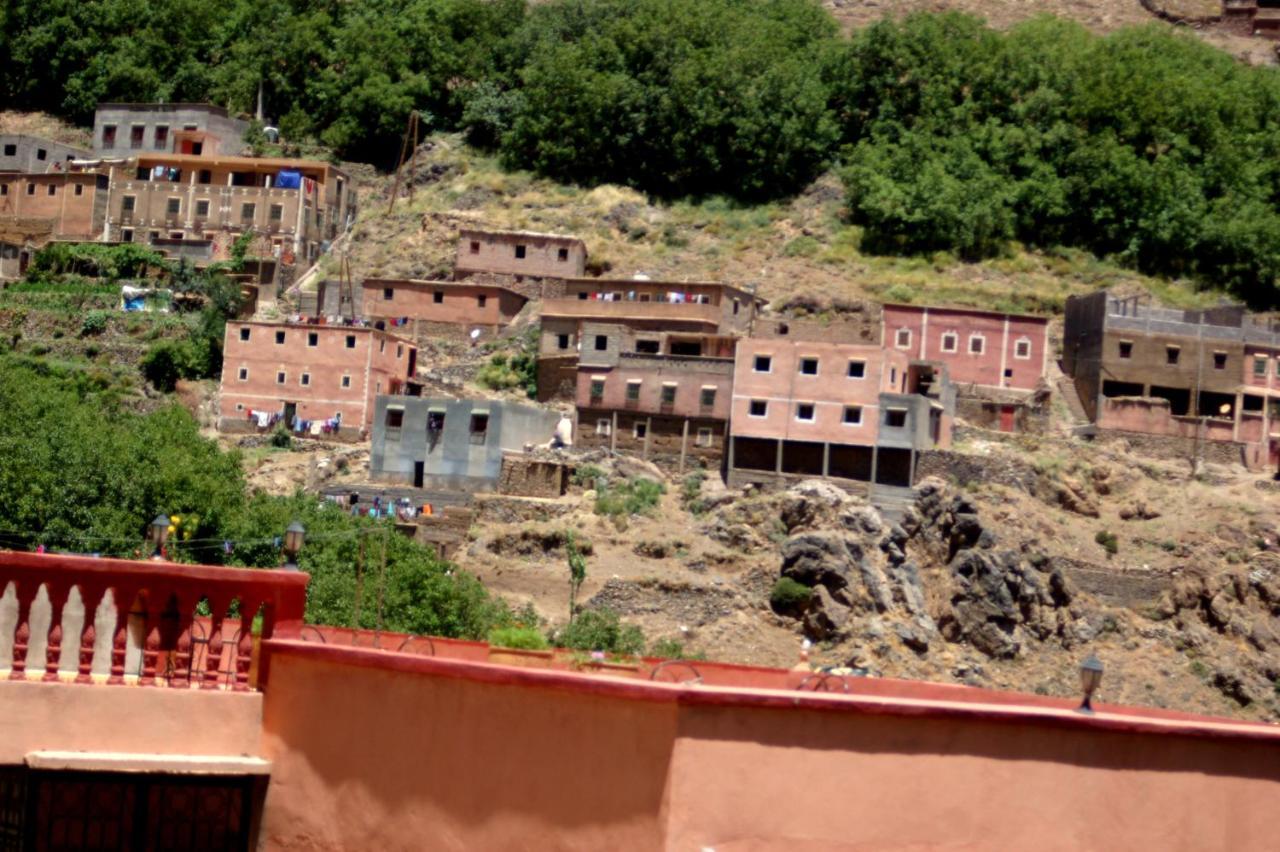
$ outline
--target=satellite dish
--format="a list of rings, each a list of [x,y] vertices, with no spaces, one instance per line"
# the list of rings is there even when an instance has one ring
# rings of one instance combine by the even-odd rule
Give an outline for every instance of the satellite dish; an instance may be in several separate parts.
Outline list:
[[[1228,415],[1231,411],[1231,404],[1227,403],[1223,403],[1219,408],[1219,413],[1223,415]]]

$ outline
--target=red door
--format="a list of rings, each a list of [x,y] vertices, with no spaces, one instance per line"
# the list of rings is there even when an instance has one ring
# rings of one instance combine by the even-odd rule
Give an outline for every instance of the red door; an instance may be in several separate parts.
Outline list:
[[[1000,416],[1000,432],[1015,432],[1015,407],[1011,405],[1005,405],[1001,407]]]

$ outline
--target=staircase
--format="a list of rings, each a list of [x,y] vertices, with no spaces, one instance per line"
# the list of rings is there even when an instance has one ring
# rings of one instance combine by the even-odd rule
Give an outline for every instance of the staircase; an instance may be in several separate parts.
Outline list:
[[[887,521],[898,523],[905,517],[906,511],[915,503],[915,495],[913,487],[873,484],[870,491],[870,501]]]

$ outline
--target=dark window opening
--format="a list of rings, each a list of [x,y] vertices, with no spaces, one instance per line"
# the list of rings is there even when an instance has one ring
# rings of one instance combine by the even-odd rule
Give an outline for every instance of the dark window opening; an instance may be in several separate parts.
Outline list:
[[[1175,346],[1166,346],[1166,365],[1176,365],[1179,363],[1180,353],[1180,348]]]
[[[269,210],[269,221],[278,222],[282,220],[283,212],[283,206],[279,204],[271,204]]]
[[[558,251],[558,261],[562,262],[566,262],[568,259],[568,248],[559,248]]]
[[[578,300],[588,300],[588,293],[584,292],[579,292],[577,296]]]
[[[699,357],[702,355],[702,344],[698,341],[672,341],[670,345],[670,354],[674,356]]]
[[[477,241],[470,241],[470,254],[480,254],[480,243]]]
[[[766,373],[771,372],[771,357],[766,355],[757,355],[754,360],[754,371]]]
[[[211,170],[199,170],[197,173],[197,184],[207,185],[212,183],[212,177]]]
[[[848,365],[848,377],[853,378],[863,378],[865,375],[865,362],[861,361],[850,361]]]
[[[275,334],[275,340],[276,344],[284,344],[286,339],[286,332],[282,331],[277,331]]]
[[[700,403],[703,408],[710,408],[714,406],[717,392],[715,388],[702,388],[700,396]]]
[[[433,304],[442,304],[444,300],[444,291],[433,291]]]
[[[569,348],[570,336],[562,333],[557,335],[557,344],[559,349],[566,350]]]
[[[393,288],[389,287],[383,288],[383,298],[385,301],[389,301],[393,300],[394,293]]]
[[[387,429],[391,429],[398,430],[402,428],[404,413],[402,409],[388,409],[386,412],[385,425]]]
[[[1226,368],[1227,360],[1227,354],[1222,352],[1214,352],[1213,357],[1214,369],[1219,370],[1223,370]]]
[[[858,406],[847,406],[844,408],[843,423],[850,425],[859,425],[862,421],[862,409]]]
[[[470,426],[469,431],[471,443],[479,445],[486,443],[489,414],[472,414],[470,420]]]
[[[1269,359],[1266,357],[1255,357],[1254,362],[1254,367],[1253,372],[1255,376],[1262,377],[1267,376]]]
[[[907,418],[907,411],[904,409],[887,409],[885,413],[885,418],[884,422],[886,427],[895,428],[902,428],[906,426]]]
[[[17,148],[16,144],[6,144],[4,147],[4,155],[9,157],[16,156]]]
[[[44,161],[47,157],[47,153],[46,149],[37,149],[37,160]]]
[[[167,200],[167,205],[166,209],[169,216],[177,216],[180,212],[181,201],[177,198],[171,198]]]
[[[647,435],[647,422],[643,421],[637,421],[633,427],[633,434],[636,439],[644,439]]]
[[[116,141],[116,131],[117,129],[115,125],[104,125],[102,133],[102,143],[103,147],[109,149],[115,147]]]
[[[592,380],[589,389],[590,398],[594,401],[599,401],[603,396],[605,383],[604,380]]]
[[[802,358],[800,362],[800,373],[804,375],[818,375],[818,358]]]
[[[1191,394],[1189,389],[1152,386],[1150,390],[1150,397],[1164,399],[1169,402],[1171,415],[1184,416],[1190,412]]]
[[[347,335],[345,339],[345,344],[347,349],[352,349],[356,347],[356,339],[355,335]]]
[[[308,346],[313,347],[318,346],[318,332],[308,332]]]
[[[660,401],[662,405],[673,405],[675,401],[677,389],[675,385],[666,384],[662,387]]]
[[[284,384],[287,379],[287,374],[282,371],[277,373],[277,384]]]
[[[167,148],[168,138],[168,127],[161,125],[154,128],[154,147],[158,150],[163,150]]]
[[[594,347],[596,351],[603,351],[608,349],[608,339],[606,335],[595,335]]]
[[[310,382],[310,373],[302,373],[300,379],[300,384],[303,386],[309,386]]]
[[[660,341],[656,340],[637,340],[635,344],[635,350],[637,353],[650,354],[658,354],[660,351]]]
[[[757,417],[764,417],[767,413],[767,401],[763,400],[751,400],[749,406],[749,415]]]
[[[806,421],[813,421],[815,418],[815,406],[811,403],[798,403],[796,407],[796,416],[797,420]]]
[[[246,327],[239,330],[240,340],[242,341],[246,341],[250,340],[251,330]]]
[[[47,195],[52,196],[56,195],[56,186],[53,184],[49,184],[47,187]]]
[[[201,218],[208,217],[210,202],[207,200],[198,200],[196,203],[196,216]]]
[[[520,259],[524,259],[526,256],[526,245],[516,245],[515,247],[514,254],[515,258]]]
[[[248,369],[241,367],[238,372],[238,376],[239,380],[243,381],[247,380],[248,376]]]
[[[477,295],[477,308],[484,308],[487,303],[487,295]]]
[[[1004,371],[1004,378],[1009,379],[1013,377],[1013,368],[1006,368]]]
[[[640,396],[641,382],[639,381],[629,381],[627,385],[626,394],[627,401],[632,402],[637,402]]]
[[[145,127],[141,125],[132,125],[130,132],[130,147],[137,150],[143,146]]]

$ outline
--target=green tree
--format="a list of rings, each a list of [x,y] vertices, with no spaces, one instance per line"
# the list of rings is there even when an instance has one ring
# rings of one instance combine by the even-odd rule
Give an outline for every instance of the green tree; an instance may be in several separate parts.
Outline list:
[[[581,587],[585,581],[587,573],[587,563],[585,555],[578,549],[575,532],[568,529],[565,534],[565,548],[567,564],[569,572],[569,620],[572,624],[577,612],[577,597]]]

